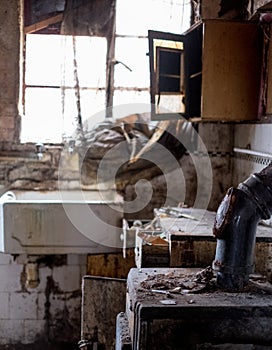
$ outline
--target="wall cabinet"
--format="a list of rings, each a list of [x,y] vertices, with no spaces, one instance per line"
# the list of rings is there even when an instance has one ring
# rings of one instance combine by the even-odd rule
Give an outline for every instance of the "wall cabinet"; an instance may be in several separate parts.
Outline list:
[[[258,111],[261,76],[262,39],[258,23],[246,21],[241,22],[216,19],[214,20],[206,20],[193,27],[182,35],[149,31],[150,68],[152,115],[153,119],[163,119],[175,116],[182,115],[186,118],[201,118],[201,120],[220,121],[233,121],[256,120],[258,116]]]

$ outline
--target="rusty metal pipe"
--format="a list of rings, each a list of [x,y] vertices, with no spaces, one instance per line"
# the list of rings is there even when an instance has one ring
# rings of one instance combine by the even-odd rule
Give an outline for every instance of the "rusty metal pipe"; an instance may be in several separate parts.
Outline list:
[[[257,224],[262,219],[269,219],[272,213],[272,165],[269,165],[259,173],[253,174],[236,188],[230,188],[219,206],[216,216],[214,225],[213,232],[217,239],[215,258],[213,262],[213,268],[217,274],[217,285],[227,291],[242,291],[249,281],[249,276],[253,271],[254,253]]]

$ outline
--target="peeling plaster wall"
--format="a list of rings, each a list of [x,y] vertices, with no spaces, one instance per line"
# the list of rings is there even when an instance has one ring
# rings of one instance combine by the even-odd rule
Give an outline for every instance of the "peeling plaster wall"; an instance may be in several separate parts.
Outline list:
[[[36,190],[54,190],[58,189],[58,181],[62,181],[62,187],[69,189],[76,189],[80,188],[79,181],[80,174],[78,156],[76,152],[72,154],[69,153],[67,147],[55,146],[51,146],[45,149],[41,160],[37,159],[36,149],[34,144],[13,144],[0,142],[0,188],[2,187],[0,193],[7,189]]]
[[[38,273],[39,281],[35,288],[30,288],[27,283],[26,268],[29,261],[29,257],[23,255],[15,257],[4,254],[0,254],[0,277],[1,281],[0,288],[0,349],[4,349],[11,348],[17,344],[31,344],[33,350],[36,344],[45,344],[52,343],[54,347],[59,343],[72,343],[76,344],[80,337],[81,277],[86,273],[86,255],[69,255],[36,257],[35,260],[38,265]]]
[[[62,263],[58,264],[55,256],[39,257],[38,271],[40,281],[36,288],[30,288],[26,285],[25,272],[28,257],[24,256],[13,257],[6,254],[0,254],[0,348],[6,348],[15,344],[29,344],[53,342],[58,343],[72,342],[76,344],[80,337],[81,278],[85,274],[86,264],[86,255],[68,255],[61,258]],[[55,189],[57,184],[60,149],[54,148],[48,150],[41,161],[36,160],[35,145],[17,145],[20,130],[18,108],[19,84],[19,71],[20,41],[19,2],[15,0],[1,1],[0,16],[1,21],[0,30],[0,79],[1,83],[0,100],[0,184],[5,192],[5,188],[38,189]],[[63,175],[63,179],[71,184],[75,176],[71,169]]]
[[[11,349],[30,344],[32,349],[41,349],[41,344],[52,343],[52,350],[56,343],[71,343],[76,344],[80,337],[81,278],[86,273],[86,255],[74,255],[35,257],[35,261],[38,261],[38,269],[39,281],[34,289],[27,286],[26,269],[29,256],[14,256],[0,253],[0,349]],[[1,193],[9,188],[32,189],[55,189],[57,185],[58,168],[60,156],[60,148],[54,147],[47,151],[42,160],[38,161],[35,152],[35,145],[28,144],[24,145],[19,145],[20,119],[18,109],[20,70],[19,66],[20,52],[20,0],[2,0],[0,10],[0,80],[1,84],[0,95],[0,179]],[[73,182],[75,175],[72,167],[63,175],[63,181],[72,186],[78,184],[78,178]]]
[[[81,279],[86,272],[87,260],[87,255],[69,255],[57,256],[53,255],[29,257],[21,255],[14,257],[10,255],[0,253],[0,349],[5,348],[9,345],[9,349],[17,348],[19,344],[31,344],[31,349],[38,349],[45,348],[47,343],[54,344],[55,349],[59,349],[58,344],[74,344],[74,348],[80,338]],[[63,185],[70,189],[79,187],[78,174],[78,160],[76,154],[70,155],[64,150],[62,159],[63,163],[59,168],[61,152],[58,146],[48,149],[41,160],[37,160],[34,145],[12,145],[8,143],[2,145],[0,156],[0,178],[1,192],[11,189],[38,190],[58,190],[58,173],[60,168],[62,169],[60,175]],[[28,262],[34,260],[38,267],[39,282],[35,288],[30,288],[27,283],[26,274]]]

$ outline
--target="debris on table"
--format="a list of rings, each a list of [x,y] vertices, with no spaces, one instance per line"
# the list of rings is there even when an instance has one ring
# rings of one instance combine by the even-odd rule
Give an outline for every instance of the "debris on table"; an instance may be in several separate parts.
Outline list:
[[[208,267],[197,273],[180,274],[173,272],[167,274],[163,274],[149,275],[145,280],[141,282],[141,289],[157,293],[161,292],[163,294],[171,293],[175,294],[179,294],[200,293],[205,291],[213,285],[214,279],[212,268],[209,265]]]

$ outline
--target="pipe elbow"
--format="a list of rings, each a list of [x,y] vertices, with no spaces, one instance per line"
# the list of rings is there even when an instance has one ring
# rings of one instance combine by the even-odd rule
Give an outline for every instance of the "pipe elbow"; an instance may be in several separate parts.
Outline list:
[[[257,226],[260,219],[266,219],[271,216],[272,202],[272,193],[255,173],[248,179],[236,188],[230,188],[218,208],[213,229],[213,233],[217,239],[216,253],[213,263],[213,268],[217,273],[217,284],[224,289],[230,291],[240,291],[248,284],[249,276],[253,271],[255,241]]]

